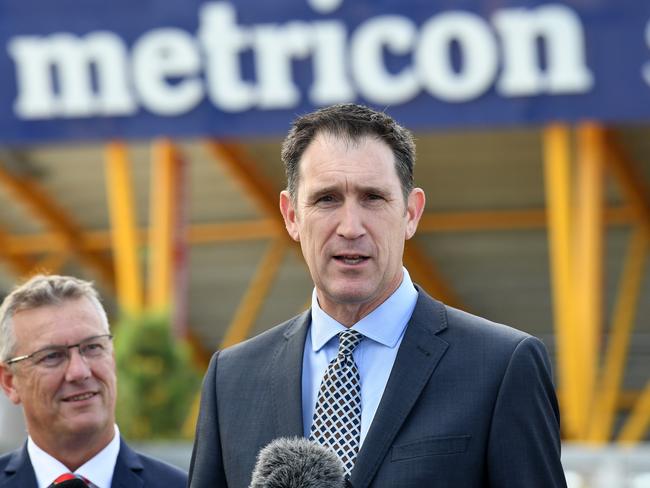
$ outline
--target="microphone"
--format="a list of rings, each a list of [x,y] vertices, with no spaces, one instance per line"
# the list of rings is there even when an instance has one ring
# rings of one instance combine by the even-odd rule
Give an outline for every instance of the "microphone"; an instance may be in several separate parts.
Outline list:
[[[342,488],[351,487],[350,482],[345,480],[343,464],[334,452],[305,438],[295,437],[291,438],[278,438],[267,445],[259,452],[249,488]]]

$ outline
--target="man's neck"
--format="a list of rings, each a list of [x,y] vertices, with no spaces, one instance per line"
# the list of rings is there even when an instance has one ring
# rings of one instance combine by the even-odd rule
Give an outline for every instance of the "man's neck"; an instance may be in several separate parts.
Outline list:
[[[331,300],[317,288],[316,291],[320,308],[331,317],[347,328],[351,327],[384,303],[399,287],[402,282],[403,275],[401,271],[394,281],[393,285],[388,288],[384,293],[368,301],[356,303],[343,303]]]
[[[352,327],[354,325],[380,305],[382,303],[374,304],[341,304],[328,302],[319,298],[319,302],[321,309],[338,322],[348,328]]]

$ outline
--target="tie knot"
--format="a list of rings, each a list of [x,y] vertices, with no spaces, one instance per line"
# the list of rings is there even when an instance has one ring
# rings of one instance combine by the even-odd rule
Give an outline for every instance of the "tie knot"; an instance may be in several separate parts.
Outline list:
[[[355,330],[347,329],[349,330],[344,331],[339,334],[339,343],[338,356],[342,356],[346,357],[351,355],[355,349],[364,337],[361,333]]]
[[[74,488],[85,488],[89,486],[88,480],[81,476],[70,473],[65,473],[57,478],[49,487]]]

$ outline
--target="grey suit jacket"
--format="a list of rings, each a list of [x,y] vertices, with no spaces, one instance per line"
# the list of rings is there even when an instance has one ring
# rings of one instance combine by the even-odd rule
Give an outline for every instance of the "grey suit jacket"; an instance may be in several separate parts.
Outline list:
[[[187,484],[187,475],[179,469],[161,461],[148,457],[133,450],[121,439],[119,452],[116,462],[112,483],[112,488],[150,488],[157,487],[184,488]],[[33,467],[25,443],[23,447],[0,457],[0,488],[37,488],[37,483]]]
[[[546,349],[538,339],[519,331],[448,307],[419,290],[418,300],[401,345],[380,404],[351,474],[351,483],[354,488],[476,487],[553,488],[566,486],[560,459],[559,415]],[[248,341],[215,354],[205,377],[190,472],[190,488],[247,488],[258,451],[273,439],[283,436],[302,436],[301,377],[303,350],[310,319],[308,311]]]

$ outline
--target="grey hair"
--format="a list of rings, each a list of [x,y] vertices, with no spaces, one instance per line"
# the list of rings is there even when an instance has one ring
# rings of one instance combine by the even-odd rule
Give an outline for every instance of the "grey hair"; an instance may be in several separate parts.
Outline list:
[[[386,114],[361,105],[347,103],[329,106],[299,117],[294,121],[290,130],[282,145],[281,157],[284,162],[287,180],[287,189],[291,197],[295,201],[299,181],[300,161],[307,148],[316,137],[322,134],[329,134],[343,139],[350,143],[358,142],[362,137],[372,137],[385,143],[391,150],[394,156],[396,169],[405,201],[414,186],[414,167],[416,156],[415,144],[412,133]]]
[[[99,295],[91,282],[68,276],[52,275],[36,275],[21,285],[17,286],[4,300],[0,308],[0,361],[7,361],[13,353],[16,346],[16,340],[12,325],[12,319],[15,314],[21,311],[34,309],[45,306],[61,304],[66,300],[72,300],[86,298],[93,304],[99,313],[103,326],[108,334],[110,331],[109,322],[105,311],[100,301]]]

